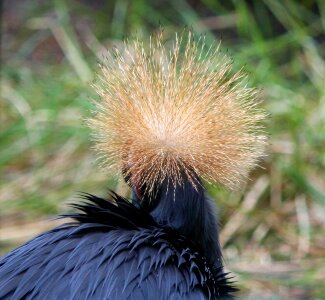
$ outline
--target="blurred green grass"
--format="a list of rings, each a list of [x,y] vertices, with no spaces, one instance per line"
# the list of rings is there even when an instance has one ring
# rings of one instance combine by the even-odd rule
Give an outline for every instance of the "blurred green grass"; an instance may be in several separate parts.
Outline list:
[[[321,0],[291,1],[218,1],[212,0],[190,1],[179,0],[149,1],[142,0],[88,1],[3,1],[2,36],[0,163],[1,170],[0,187],[0,252],[4,252],[54,224],[41,221],[67,210],[66,204],[76,199],[76,191],[83,191],[104,195],[107,187],[118,189],[117,182],[98,169],[89,139],[89,130],[82,124],[91,109],[90,99],[96,97],[90,86],[105,50],[120,44],[122,38],[136,36],[145,39],[152,33],[163,28],[166,39],[188,26],[197,34],[205,34],[208,42],[222,41],[222,48],[233,58],[235,70],[243,67],[249,74],[251,84],[260,87],[264,106],[270,116],[266,125],[270,138],[269,155],[262,164],[262,168],[255,171],[243,193],[230,193],[217,188],[209,188],[210,194],[216,198],[220,207],[221,237],[225,250],[226,265],[234,272],[242,290],[240,295],[249,299],[325,299],[325,204],[325,34],[325,2]]]

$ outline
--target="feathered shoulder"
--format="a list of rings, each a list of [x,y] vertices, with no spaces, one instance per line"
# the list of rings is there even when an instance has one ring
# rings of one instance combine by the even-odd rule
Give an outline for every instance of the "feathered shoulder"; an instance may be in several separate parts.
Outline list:
[[[112,300],[129,299],[155,299],[158,293],[162,300],[209,299],[232,299],[232,293],[236,291],[228,277],[221,267],[217,268],[210,265],[197,249],[196,245],[185,237],[170,228],[159,226],[146,211],[136,207],[125,199],[113,193],[108,201],[89,194],[84,194],[85,203],[76,205],[80,212],[65,215],[76,220],[41,235],[13,251],[8,255],[0,259],[1,276],[0,281],[0,299],[108,299]]]

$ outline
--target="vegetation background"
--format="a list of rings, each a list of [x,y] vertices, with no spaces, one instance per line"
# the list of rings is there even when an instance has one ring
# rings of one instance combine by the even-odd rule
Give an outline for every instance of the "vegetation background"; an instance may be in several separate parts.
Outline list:
[[[90,86],[100,61],[107,50],[120,44],[124,37],[137,36],[143,40],[163,26],[166,39],[171,38],[175,32],[190,26],[196,34],[205,33],[209,43],[222,41],[222,47],[234,60],[234,69],[242,67],[250,74],[251,84],[260,88],[264,106],[270,116],[266,126],[271,139],[268,154],[260,169],[251,174],[251,179],[243,191],[232,193],[213,187],[210,191],[220,207],[221,234],[226,266],[232,271],[241,290],[238,295],[246,299],[325,299],[325,61],[325,0],[260,0],[252,1],[180,0],[96,0],[50,1],[6,0],[2,2],[1,50],[0,155],[0,253],[4,253],[43,231],[56,225],[55,216],[69,209],[67,203],[77,200],[76,191],[85,191],[105,196],[107,188],[123,188],[96,165],[88,130],[83,124],[83,118],[88,115],[91,108],[90,98],[96,97]]]

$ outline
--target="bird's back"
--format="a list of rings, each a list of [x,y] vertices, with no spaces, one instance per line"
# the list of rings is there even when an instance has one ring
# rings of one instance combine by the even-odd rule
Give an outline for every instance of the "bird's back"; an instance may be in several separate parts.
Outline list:
[[[78,222],[65,225],[50,231],[39,236],[14,251],[0,260],[0,299],[157,299],[206,299],[218,296],[228,296],[234,289],[227,283],[226,274],[221,270],[211,267],[197,250],[196,245],[173,229],[157,225],[149,214],[116,195],[109,201],[87,195],[89,203],[77,207],[84,213],[71,215]]]

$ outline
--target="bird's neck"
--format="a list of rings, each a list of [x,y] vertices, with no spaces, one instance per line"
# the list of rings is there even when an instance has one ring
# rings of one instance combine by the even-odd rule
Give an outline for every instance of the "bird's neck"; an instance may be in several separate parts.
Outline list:
[[[209,263],[219,267],[223,264],[221,261],[222,257],[219,243],[218,232],[218,224],[215,206],[211,200],[205,196],[204,189],[201,185],[194,187],[190,182],[186,182],[175,187],[171,184],[162,185],[157,196],[146,203],[146,201],[142,202],[147,209],[158,224],[164,225],[175,229],[198,245],[204,256],[208,259]]]

